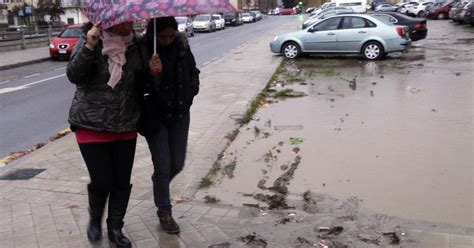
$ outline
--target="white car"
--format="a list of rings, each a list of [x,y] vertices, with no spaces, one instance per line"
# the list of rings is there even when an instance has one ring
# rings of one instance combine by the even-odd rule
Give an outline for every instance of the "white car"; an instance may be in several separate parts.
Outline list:
[[[423,17],[426,16],[427,12],[426,13],[426,8],[431,5],[435,3],[431,2],[424,2],[422,3],[415,3],[410,6],[407,10],[407,14],[412,15],[419,17]]]
[[[243,22],[247,23],[254,22],[255,20],[253,16],[249,13],[242,13],[242,18]]]
[[[220,30],[225,29],[225,19],[221,16],[223,15],[217,14],[213,14],[212,16],[212,20],[214,21],[216,25],[216,29]]]
[[[214,32],[216,29],[216,25],[214,21],[212,19],[211,15],[207,14],[203,15],[197,15],[193,21],[193,25],[194,31],[201,31]]]
[[[178,31],[184,33],[186,33],[187,36],[194,36],[194,32],[193,23],[191,19],[191,18],[184,16],[183,16],[174,17],[178,24]]]

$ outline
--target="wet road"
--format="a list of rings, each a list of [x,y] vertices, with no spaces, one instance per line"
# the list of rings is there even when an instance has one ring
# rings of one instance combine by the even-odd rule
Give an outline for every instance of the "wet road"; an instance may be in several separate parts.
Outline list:
[[[262,203],[244,194],[271,193],[268,189],[289,178],[289,199],[298,197],[307,190],[328,194],[341,199],[353,198],[364,206],[379,213],[413,219],[470,227],[474,227],[472,214],[473,206],[473,102],[474,54],[472,47],[474,40],[474,27],[455,25],[449,21],[428,21],[429,35],[427,39],[415,43],[407,54],[392,54],[384,61],[368,62],[353,56],[330,57],[316,56],[302,59],[288,65],[275,89],[289,88],[306,93],[307,97],[283,100],[276,104],[264,105],[257,114],[261,121],[253,121],[243,129],[239,136],[226,152],[223,166],[236,162],[233,178],[223,177],[217,187],[200,192],[198,196],[213,195],[226,204]],[[302,138],[302,144],[290,145],[291,137]],[[297,168],[293,173],[287,174],[296,163]],[[283,87],[288,80],[294,80],[289,86]],[[297,164],[297,156],[301,156],[301,164]]]
[[[53,62],[49,61],[8,70],[0,71],[0,120],[0,159],[14,151],[19,151],[46,140],[55,133],[68,127],[67,120],[67,115],[75,88],[72,84],[68,83],[65,73],[66,62]],[[197,33],[195,37],[190,37],[190,44],[199,67],[226,54],[236,47],[257,37],[267,30],[272,29],[286,22],[290,17],[268,17],[259,22],[235,27],[228,27],[224,30],[211,33]]]

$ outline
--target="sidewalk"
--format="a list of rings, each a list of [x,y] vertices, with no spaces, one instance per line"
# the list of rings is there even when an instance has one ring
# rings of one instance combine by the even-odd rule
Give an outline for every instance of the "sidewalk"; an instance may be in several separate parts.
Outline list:
[[[47,46],[42,47],[22,50],[4,52],[0,52],[0,70],[3,70],[16,67],[35,63],[48,60],[50,59],[49,50]]]
[[[193,198],[200,180],[208,172],[218,155],[225,147],[224,136],[236,126],[234,121],[228,117],[235,114],[243,114],[248,103],[265,85],[281,61],[281,57],[271,55],[268,46],[275,34],[300,28],[295,16],[294,21],[265,33],[261,36],[246,43],[201,68],[201,90],[193,105],[186,168],[172,183],[172,195],[174,199],[189,199],[189,201],[176,204],[173,210],[182,231],[180,235],[169,235],[160,230],[153,201],[151,182],[152,167],[149,152],[143,138],[139,139],[132,178],[133,188],[126,219],[124,231],[133,242],[133,247],[210,247],[248,247],[247,243],[256,247],[280,247],[304,246],[304,244],[285,241],[290,238],[296,242],[299,231],[312,230],[313,226],[311,221],[307,221],[305,225],[296,227],[291,223],[276,227],[275,223],[289,213],[276,211],[263,213],[253,208],[205,204]],[[42,169],[41,173],[27,180],[0,180],[0,247],[65,247],[69,248],[84,247],[91,247],[86,236],[86,226],[88,221],[86,184],[89,180],[87,172],[73,135],[69,135],[11,164],[0,170],[0,178],[19,169]],[[410,238],[420,241],[414,247],[457,247],[462,248],[473,247],[474,241],[472,237],[447,233],[433,233],[420,230],[409,231]],[[252,235],[253,231],[261,234],[267,241],[260,241],[258,236],[240,242],[237,238]],[[321,217],[298,212],[297,215],[301,221],[305,219],[310,220]],[[105,238],[102,243],[92,247],[110,247]],[[277,229],[286,235],[273,234],[273,229]]]

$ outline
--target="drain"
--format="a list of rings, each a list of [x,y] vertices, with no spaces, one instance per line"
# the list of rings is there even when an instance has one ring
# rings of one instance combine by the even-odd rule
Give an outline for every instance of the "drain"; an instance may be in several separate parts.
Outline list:
[[[0,180],[27,180],[32,178],[44,171],[47,169],[34,169],[30,168],[28,169],[18,169],[8,173],[2,176],[0,176]]]

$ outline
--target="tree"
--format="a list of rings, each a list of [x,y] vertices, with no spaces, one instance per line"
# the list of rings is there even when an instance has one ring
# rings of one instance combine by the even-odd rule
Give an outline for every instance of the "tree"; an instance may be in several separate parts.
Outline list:
[[[285,8],[292,8],[296,6],[294,5],[296,5],[294,0],[282,0],[284,7]]]
[[[49,15],[52,22],[53,21],[59,21],[60,19],[60,15],[65,13],[61,5],[60,0],[39,0],[38,2],[38,6],[36,10],[36,13],[44,16],[45,15]]]

